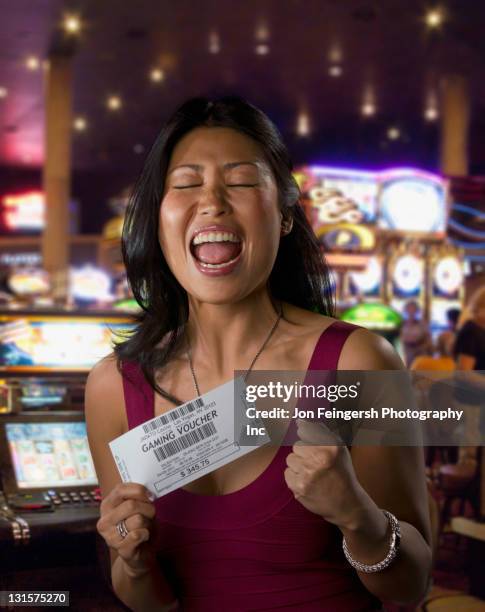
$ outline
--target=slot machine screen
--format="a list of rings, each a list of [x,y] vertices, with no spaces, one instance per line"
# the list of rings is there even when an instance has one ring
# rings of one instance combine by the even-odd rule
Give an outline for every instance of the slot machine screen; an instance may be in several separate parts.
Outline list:
[[[134,323],[128,318],[117,317],[50,315],[14,314],[0,314],[0,371],[16,373],[56,373],[60,371],[77,372],[87,372],[98,361],[113,351],[113,343],[125,340]]]
[[[53,414],[46,419],[24,416],[21,421],[17,419],[4,422],[2,434],[6,441],[2,457],[3,471],[6,481],[4,485],[6,489],[21,492],[33,491],[41,489],[74,488],[92,487],[97,485],[97,479],[87,439],[86,424],[77,417],[67,420]]]
[[[20,395],[19,400],[21,407],[27,410],[42,409],[49,407],[61,405],[66,402],[67,390],[67,385],[47,383],[44,381],[33,381],[28,378],[26,382],[22,381],[20,388]]]

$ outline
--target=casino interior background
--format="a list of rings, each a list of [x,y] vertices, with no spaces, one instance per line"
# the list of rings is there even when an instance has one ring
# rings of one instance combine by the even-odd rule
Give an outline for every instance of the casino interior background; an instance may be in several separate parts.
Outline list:
[[[177,105],[190,96],[238,93],[264,109],[279,127],[292,155],[305,209],[332,269],[339,317],[384,333],[400,351],[399,334],[405,302],[416,299],[434,339],[447,327],[447,310],[463,307],[471,294],[485,282],[485,83],[482,77],[485,59],[485,6],[470,0],[433,4],[416,0],[357,1],[309,0],[225,2],[142,2],[33,0],[0,1],[0,106],[0,458],[2,469],[0,516],[1,588],[70,590],[74,609],[122,610],[97,567],[107,562],[94,532],[100,498],[83,423],[83,385],[89,368],[109,350],[113,333],[130,326],[130,314],[137,308],[125,279],[120,254],[120,235],[130,190],[162,122]],[[434,455],[427,465],[437,526],[434,583],[428,610],[439,610],[445,600],[456,610],[483,610],[485,471],[480,452],[465,465],[449,447]]]

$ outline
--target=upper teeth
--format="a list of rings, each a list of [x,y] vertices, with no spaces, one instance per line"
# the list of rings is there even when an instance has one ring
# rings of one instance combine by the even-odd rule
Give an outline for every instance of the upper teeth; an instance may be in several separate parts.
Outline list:
[[[200,244],[208,242],[220,242],[224,241],[235,242],[240,242],[240,238],[236,235],[232,233],[224,232],[209,232],[207,233],[201,233],[196,236],[193,240],[194,245]]]

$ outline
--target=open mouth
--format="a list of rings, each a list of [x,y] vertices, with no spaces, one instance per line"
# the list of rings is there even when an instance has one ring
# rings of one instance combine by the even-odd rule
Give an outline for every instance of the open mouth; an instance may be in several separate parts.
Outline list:
[[[242,239],[236,234],[231,232],[221,231],[198,232],[191,242],[190,249],[193,256],[202,267],[206,269],[223,269],[236,262],[240,256],[242,251]]]

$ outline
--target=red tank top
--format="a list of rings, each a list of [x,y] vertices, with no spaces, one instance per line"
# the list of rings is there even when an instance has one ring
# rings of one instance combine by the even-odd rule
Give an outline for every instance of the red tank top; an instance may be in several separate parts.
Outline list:
[[[180,603],[179,610],[190,612],[244,612],[249,611],[348,612],[381,610],[381,603],[366,590],[344,557],[341,547],[342,536],[338,528],[303,507],[294,497],[285,481],[286,457],[292,450],[292,446],[281,446],[272,462],[256,480],[240,490],[220,496],[206,496],[179,489],[162,497],[155,502],[161,534],[160,564]],[[124,394],[129,428],[133,428],[154,417],[154,394],[137,365],[125,363],[123,367]],[[343,343],[356,326],[337,321],[323,331],[314,349],[308,370],[336,370]]]

